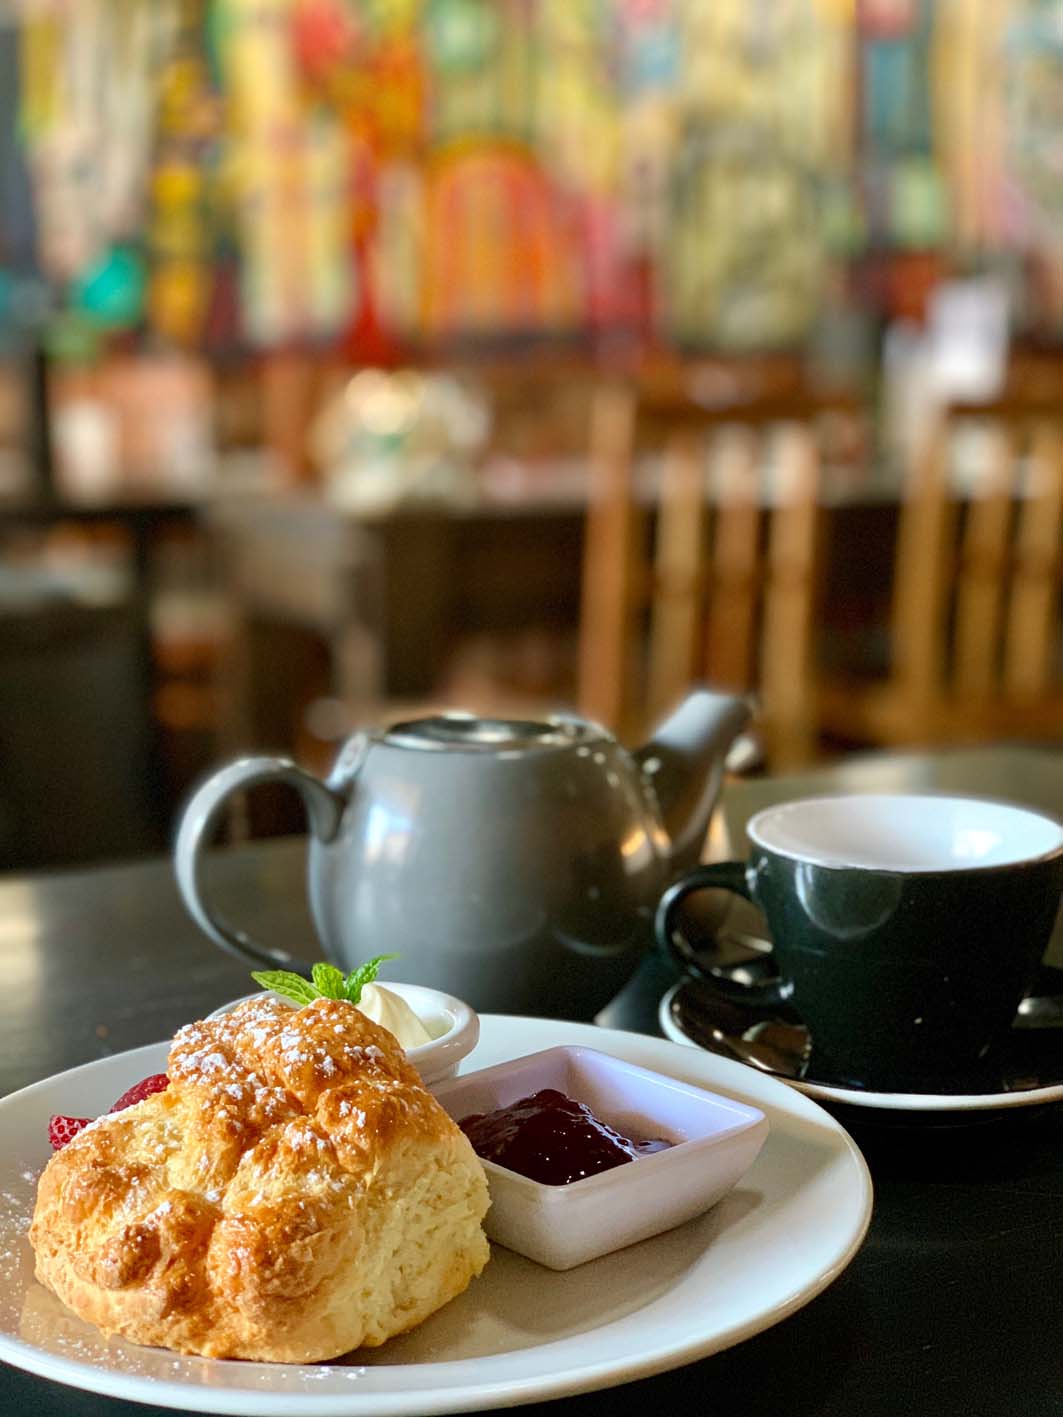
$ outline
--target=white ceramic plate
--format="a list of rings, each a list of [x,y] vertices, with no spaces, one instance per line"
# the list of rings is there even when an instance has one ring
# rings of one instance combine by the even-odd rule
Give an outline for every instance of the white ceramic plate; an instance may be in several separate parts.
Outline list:
[[[463,1072],[560,1044],[585,1045],[758,1106],[769,1116],[770,1132],[756,1163],[713,1211],[676,1229],[567,1272],[554,1273],[497,1246],[483,1275],[471,1288],[412,1333],[333,1364],[298,1366],[199,1359],[103,1338],[35,1282],[26,1232],[38,1173],[49,1153],[45,1132],[50,1112],[89,1115],[104,1110],[129,1083],[164,1067],[168,1044],[158,1044],[85,1065],[0,1100],[0,1359],[62,1383],[120,1398],[183,1410],[265,1417],[375,1417],[477,1410],[604,1388],[707,1356],[773,1325],[808,1302],[844,1269],[861,1243],[871,1212],[871,1184],[863,1158],[845,1131],[813,1102],[744,1066],[666,1041],[584,1025],[487,1015],[481,1019],[481,1039]]]
[[[1020,1090],[973,1094],[894,1093],[861,1090],[807,1079],[787,1078],[780,1074],[778,1080],[792,1089],[818,1101],[877,1111],[937,1113],[1004,1111],[1063,1101],[1063,1083],[1058,1082]],[[658,1010],[658,1019],[662,1032],[672,1041],[705,1052],[704,1045],[686,1034],[676,1021],[671,1008],[673,998],[686,981],[680,980],[662,996]],[[761,1076],[753,1065],[736,1064]]]

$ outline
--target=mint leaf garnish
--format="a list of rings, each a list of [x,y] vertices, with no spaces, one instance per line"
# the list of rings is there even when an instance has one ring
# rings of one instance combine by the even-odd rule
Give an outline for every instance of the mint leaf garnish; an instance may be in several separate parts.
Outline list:
[[[353,1004],[357,1004],[360,1000],[363,987],[367,984],[375,981],[379,972],[380,965],[386,961],[398,958],[398,954],[383,954],[372,958],[348,974],[344,983],[344,997]]]
[[[322,996],[333,999],[341,1000],[346,998],[344,977],[342,972],[334,965],[327,963],[316,963],[312,969],[312,977],[314,985]]]
[[[282,995],[301,1005],[309,1004],[315,998],[320,996],[320,992],[314,985],[298,974],[284,970],[275,971],[254,971],[251,976],[262,988]]]
[[[316,963],[312,969],[313,983],[297,973],[285,970],[253,971],[250,976],[264,989],[282,995],[300,1006],[304,1006],[321,997],[358,1004],[364,985],[375,981],[382,963],[397,958],[397,954],[386,954],[373,957],[346,976],[334,965],[324,962]]]

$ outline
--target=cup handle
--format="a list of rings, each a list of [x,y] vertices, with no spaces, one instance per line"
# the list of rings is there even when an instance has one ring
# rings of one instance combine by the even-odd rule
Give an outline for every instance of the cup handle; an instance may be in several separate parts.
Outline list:
[[[287,758],[267,756],[240,758],[211,775],[193,794],[183,812],[175,843],[175,871],[178,888],[186,907],[200,928],[220,947],[255,964],[285,968],[309,969],[302,961],[282,950],[261,945],[212,910],[204,898],[205,846],[211,828],[223,804],[233,792],[269,782],[279,782],[294,787],[304,801],[312,833],[323,842],[331,841],[338,831],[344,806],[343,798]]]
[[[702,889],[713,888],[732,892],[755,904],[755,899],[749,885],[746,862],[727,861],[700,866],[687,873],[669,887],[661,898],[655,917],[655,932],[658,945],[668,951],[683,970],[709,982],[718,993],[743,1004],[769,1008],[789,1003],[790,985],[778,979],[745,982],[705,966],[676,925],[676,918],[679,908],[686,896]]]

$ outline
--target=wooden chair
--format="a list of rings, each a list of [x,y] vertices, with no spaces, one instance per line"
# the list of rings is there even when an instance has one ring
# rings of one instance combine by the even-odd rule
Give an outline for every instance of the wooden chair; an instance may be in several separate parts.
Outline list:
[[[600,386],[592,403],[589,492],[580,634],[579,693],[581,711],[627,737],[641,733],[697,680],[753,694],[758,708],[756,724],[772,766],[800,764],[814,756],[815,700],[811,675],[815,607],[820,576],[820,454],[814,401],[781,396],[745,406],[738,413],[667,401],[662,406],[619,384]]]
[[[882,681],[824,680],[819,699],[822,728],[849,741],[876,744],[956,743],[1011,738],[1063,740],[1063,645],[1060,610],[1063,585],[1063,410],[1058,403],[1026,405],[1010,403],[950,408],[910,470],[903,489],[895,554],[888,673]]]

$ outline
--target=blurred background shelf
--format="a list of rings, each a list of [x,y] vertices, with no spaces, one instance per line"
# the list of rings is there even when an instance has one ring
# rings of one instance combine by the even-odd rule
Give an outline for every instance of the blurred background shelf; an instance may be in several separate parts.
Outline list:
[[[0,735],[0,868],[158,849],[191,782],[220,755],[279,748],[322,768],[350,727],[442,705],[521,715],[582,707],[631,738],[696,676],[751,692],[761,767],[799,766],[856,745],[1020,738],[1059,742],[1063,357],[1063,36],[1053,0],[767,0],[601,0],[409,0],[166,0],[17,3],[0,16],[0,610],[7,727]],[[70,836],[42,828],[38,803],[58,801],[79,754],[96,794],[69,806]],[[292,829],[292,804],[261,801],[231,831]]]

